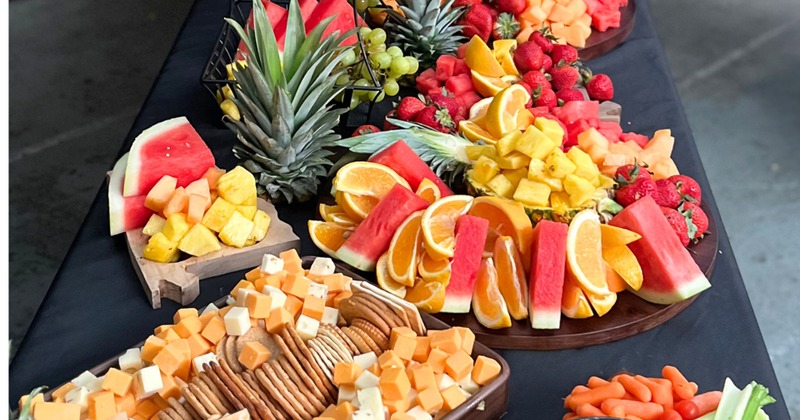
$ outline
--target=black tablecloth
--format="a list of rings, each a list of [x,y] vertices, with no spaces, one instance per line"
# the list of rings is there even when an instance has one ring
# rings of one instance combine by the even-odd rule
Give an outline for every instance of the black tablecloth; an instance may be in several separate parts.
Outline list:
[[[623,130],[649,134],[660,128],[671,128],[676,140],[674,157],[681,171],[699,180],[720,230],[715,233],[720,249],[711,282],[714,286],[699,297],[688,309],[664,325],[635,337],[605,345],[567,351],[501,351],[512,368],[508,418],[559,419],[563,413],[562,399],[576,384],[584,383],[591,374],[606,377],[623,370],[657,376],[664,364],[676,365],[703,390],[721,389],[726,375],[741,387],[753,379],[767,386],[779,402],[765,410],[775,419],[790,418],[730,246],[719,216],[661,46],[657,38],[646,1],[638,1],[637,24],[626,44],[589,64],[594,71],[608,73],[615,82],[616,100],[623,105]],[[161,310],[151,310],[129,259],[123,236],[109,237],[106,188],[98,178],[100,190],[10,368],[10,401],[13,406],[19,396],[40,385],[56,386],[142,340],[158,325],[170,322],[178,305],[166,300]],[[153,88],[120,151],[127,150],[133,138],[144,129],[167,118],[186,115],[213,150],[221,167],[232,167],[235,162],[230,150],[235,136],[221,125],[219,109],[198,80],[229,7],[227,0],[197,0]],[[307,236],[306,222],[315,213],[313,204],[279,208],[281,217],[292,224],[302,240],[302,254],[319,253]],[[201,307],[225,294],[243,274],[239,272],[203,281],[200,296],[192,306]]]

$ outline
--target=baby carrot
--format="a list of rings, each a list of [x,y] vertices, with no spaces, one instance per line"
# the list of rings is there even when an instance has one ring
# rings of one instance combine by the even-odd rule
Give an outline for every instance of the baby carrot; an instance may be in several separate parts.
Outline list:
[[[662,371],[662,376],[672,382],[674,393],[682,399],[689,399],[693,397],[697,391],[696,384],[690,383],[676,367],[668,365],[665,365]]]
[[[576,413],[572,412],[568,412],[570,413],[566,413],[562,418],[562,420],[574,420],[579,418],[579,417]]]
[[[652,395],[650,389],[646,385],[641,382],[636,380],[633,376],[626,374],[622,374],[617,376],[617,381],[624,387],[626,391],[633,395],[637,400],[644,402],[650,402],[652,399]]]
[[[625,393],[625,389],[621,384],[614,382],[607,385],[592,389],[581,393],[569,395],[565,400],[565,404],[569,409],[574,410],[579,406],[583,404],[588,404],[595,405],[599,404],[605,400],[611,398],[621,398]]]
[[[601,378],[596,376],[593,376],[588,379],[587,386],[590,388],[596,388],[603,385],[607,385],[609,382],[604,379]]]
[[[574,387],[571,393],[572,394],[576,394],[584,392],[589,390],[591,388],[582,385],[578,385]]]
[[[664,409],[661,405],[655,403],[625,400],[610,398],[602,402],[601,408],[604,413],[609,413],[616,407],[621,406],[624,410],[626,417],[636,416],[644,420],[658,420],[659,416],[663,413]]]
[[[588,404],[583,404],[578,406],[576,411],[577,415],[581,417],[600,416],[606,415],[598,408],[592,405]]]
[[[683,420],[683,418],[680,413],[672,409],[666,409],[659,419],[660,420]]]
[[[613,408],[612,408],[608,414],[608,416],[623,418],[625,417],[625,412],[623,407],[621,406],[617,406]]]
[[[666,409],[673,409],[673,396],[671,383],[667,381],[666,385],[660,383],[650,378],[647,378],[637,374],[634,378],[646,386],[651,391],[652,397],[652,402],[660,404]]]

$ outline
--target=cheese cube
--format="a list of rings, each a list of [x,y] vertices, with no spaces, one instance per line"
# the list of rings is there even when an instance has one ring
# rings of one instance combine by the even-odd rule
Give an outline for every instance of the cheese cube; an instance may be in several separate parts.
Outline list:
[[[280,258],[274,255],[270,254],[265,254],[262,258],[260,269],[261,272],[269,275],[276,274],[284,269],[284,261]]]
[[[285,302],[284,307],[287,309],[294,319],[300,314],[303,306],[303,301],[297,297],[293,295],[288,295]]]
[[[119,412],[119,408],[118,407],[118,412],[115,416],[108,419],[109,420],[129,420],[129,417],[126,412]]]
[[[232,290],[230,294],[234,299],[238,297],[238,295],[239,291],[244,289],[246,290],[248,289],[255,290],[255,287],[253,283],[249,281],[245,280],[240,280],[237,284]]]
[[[145,343],[142,348],[141,353],[142,360],[152,363],[153,359],[167,344],[165,340],[155,336],[151,336],[146,339]]]
[[[223,315],[223,311],[224,311],[231,306],[235,305],[236,301],[235,297],[229,296],[226,299],[225,303],[227,306],[227,308],[224,308],[220,309],[218,313],[221,315]]]
[[[416,344],[412,360],[421,363],[426,361],[428,357],[430,350],[430,337],[424,336],[417,336],[416,339]]]
[[[325,300],[327,297],[328,291],[328,287],[324,284],[312,282],[309,285],[306,298],[310,296],[316,297]]]
[[[102,389],[108,391],[113,392],[115,395],[122,396],[128,393],[133,381],[133,376],[126,372],[111,367],[104,378],[102,385]]]
[[[479,385],[485,385],[495,379],[500,374],[501,368],[500,364],[494,359],[484,356],[478,356],[475,362],[471,377],[474,382]]]
[[[206,306],[200,314],[201,316],[211,312],[215,312],[220,310],[219,309],[214,303],[211,303],[207,306]]]
[[[319,321],[323,324],[329,324],[336,325],[338,321],[339,315],[339,311],[338,309],[326,306],[323,310],[322,319]]]
[[[180,390],[173,376],[166,375],[162,372],[160,372],[162,387],[158,392],[159,399],[157,399],[157,402],[162,399],[167,401],[169,398],[173,398],[180,399],[182,396]]]
[[[377,420],[383,416],[379,417],[375,416],[371,410],[363,410],[359,409],[351,414],[348,420]]]
[[[126,371],[130,370],[135,371],[140,369],[145,366],[141,356],[141,350],[138,348],[133,348],[127,350],[123,355],[119,357],[118,362],[121,370]]]
[[[384,419],[384,411],[381,394],[381,390],[377,387],[371,387],[365,388],[357,391],[357,398],[359,402],[359,411],[367,410],[372,412],[373,418],[378,419]]]
[[[435,373],[443,373],[445,368],[445,362],[449,355],[449,354],[438,348],[433,348],[429,353],[426,361],[430,364],[433,369]]]
[[[255,292],[253,293],[248,293],[245,299],[245,305],[251,318],[262,319],[268,318],[271,311],[272,300],[270,296]]]
[[[430,387],[418,393],[416,400],[419,407],[426,411],[428,413],[434,413],[438,411],[442,408],[443,402],[442,396],[438,390],[434,387]]]
[[[306,298],[311,281],[305,277],[302,271],[299,272],[291,273],[287,274],[285,281],[280,289],[286,293],[286,294],[295,296],[299,298]]]
[[[290,272],[302,272],[302,261],[296,249],[291,249],[279,253],[279,257],[285,262],[285,269]]]
[[[390,414],[393,414],[398,412],[402,413],[408,410],[412,403],[406,399],[398,400],[390,400],[384,399],[383,402],[385,409],[387,409]]]
[[[224,315],[224,322],[227,334],[235,336],[240,336],[246,333],[250,329],[251,325],[248,310],[242,307],[233,307]]]
[[[410,382],[406,373],[403,365],[395,367],[389,367],[384,369],[379,379],[379,387],[381,395],[385,398],[393,400],[405,400],[411,387]]]
[[[262,294],[269,296],[271,299],[271,305],[270,309],[271,311],[275,309],[284,307],[287,297],[285,293],[277,287],[269,285],[265,285],[262,290]]]
[[[356,396],[356,389],[354,385],[344,385],[340,386],[339,385],[337,404],[342,404],[346,402],[352,402],[357,399]]]
[[[428,334],[431,339],[430,345],[432,349],[439,349],[449,354],[453,354],[458,350],[462,348],[462,343],[461,334],[456,330],[452,328],[445,330],[431,330]]]
[[[105,376],[100,376],[95,379],[87,384],[86,387],[90,392],[94,392],[101,391],[102,389],[102,384],[105,378]]]
[[[320,298],[315,296],[308,295],[303,303],[302,311],[302,315],[306,316],[315,320],[320,321],[324,312],[325,304],[324,298]]]
[[[404,367],[405,365],[402,359],[398,356],[396,352],[392,350],[387,350],[382,353],[378,358],[378,363],[381,369],[386,369],[392,367]]]
[[[405,414],[414,420],[432,420],[433,418],[430,413],[426,412],[423,408],[419,406],[415,406],[406,412]]]
[[[460,381],[465,377],[470,375],[473,367],[473,360],[467,353],[460,349],[445,360],[445,372],[449,375],[456,381]]]
[[[133,387],[137,400],[141,400],[150,396],[163,389],[162,376],[158,367],[154,365],[143,368],[134,374]]]
[[[195,373],[197,374],[204,371],[203,364],[209,364],[213,362],[217,362],[217,358],[215,353],[210,352],[205,354],[197,356],[192,359],[192,365]]]
[[[84,412],[88,409],[88,397],[91,392],[87,388],[83,387],[78,387],[67,393],[64,400],[68,403],[76,404],[81,407],[81,411]]]
[[[456,408],[460,405],[467,400],[467,396],[466,396],[458,385],[453,385],[448,388],[440,392],[443,400],[443,409],[450,411]]]
[[[91,382],[98,378],[92,373],[88,371],[85,371],[75,378],[70,382],[79,387],[85,387]]]
[[[437,388],[434,371],[428,363],[421,363],[408,367],[408,374],[411,384],[416,390],[421,391],[430,388]]]
[[[214,344],[218,343],[226,334],[226,327],[222,317],[214,315],[208,322],[204,329],[201,332],[202,337]]]
[[[124,420],[128,420],[129,416],[135,415],[136,411],[136,401],[134,396],[130,393],[123,396],[115,396],[115,404],[116,410],[118,414],[117,417],[120,417]]]
[[[160,337],[158,338],[162,338],[168,343],[179,339],[182,338],[174,329],[175,328],[169,328],[164,330],[156,336]]]
[[[295,328],[298,334],[302,339],[307,341],[316,337],[320,324],[318,320],[305,315],[300,315],[296,322]]]
[[[347,363],[340,363],[335,364],[333,375],[333,381],[337,386],[348,385],[352,385],[364,370],[357,364],[353,362]]]
[[[471,374],[458,381],[458,384],[461,389],[469,394],[474,394],[479,390],[480,386],[473,380]]]
[[[246,300],[248,295],[252,293],[259,293],[254,289],[240,289],[237,294],[235,306],[240,307],[246,307]]]
[[[174,328],[174,331],[182,338],[187,338],[192,335],[199,333],[202,329],[202,323],[198,316],[194,316],[185,318],[179,321]]]
[[[266,327],[267,331],[273,334],[278,333],[282,330],[285,324],[288,323],[294,325],[294,318],[288,310],[283,307],[279,307],[272,310],[269,316],[266,321]]]
[[[238,357],[238,361],[244,366],[250,370],[253,371],[257,369],[271,357],[271,352],[261,343],[253,341],[246,343]]]
[[[138,402],[136,406],[136,414],[140,416],[145,419],[149,419],[161,409],[152,399],[145,399]]]
[[[390,348],[402,359],[407,361],[412,359],[417,345],[416,337],[416,333],[408,327],[401,327],[392,329],[390,337]]]
[[[90,394],[88,402],[88,417],[94,419],[108,419],[116,415],[116,406],[113,393],[109,391],[103,391]]]
[[[194,334],[186,339],[190,349],[190,357],[194,358],[195,357],[207,353],[211,349],[211,345],[202,335],[198,334]]]
[[[370,371],[365,369],[359,376],[354,383],[356,389],[363,389],[373,387],[378,387],[380,382],[380,378]]]
[[[200,320],[202,329],[205,329],[211,319],[217,316],[218,316],[218,311],[212,311],[201,315],[198,319]]]
[[[341,273],[333,273],[335,274],[327,275],[322,277],[323,284],[325,284],[328,288],[329,293],[332,292],[340,292],[345,290],[345,276]]]
[[[77,387],[74,383],[68,382],[52,392],[51,397],[54,399],[58,398],[66,400],[66,394]]]
[[[47,402],[37,403],[33,419],[38,420],[80,420],[81,416],[81,406],[76,404],[66,403]]]
[[[374,352],[370,352],[357,355],[353,356],[353,361],[360,366],[365,370],[369,369],[373,365],[378,364],[378,358]]]
[[[331,258],[323,257],[317,257],[313,262],[308,273],[316,275],[327,275],[334,274],[335,270],[335,264]]]
[[[457,384],[455,380],[447,374],[440,374],[436,376],[438,377],[437,386],[438,390],[441,391],[450,387]]]
[[[177,310],[173,317],[174,324],[178,324],[181,320],[192,317],[198,317],[199,315],[197,309],[193,308],[182,308]]]
[[[453,327],[454,330],[460,335],[461,339],[462,349],[469,355],[471,355],[473,350],[475,340],[475,336],[473,332],[469,328],[463,327]]]

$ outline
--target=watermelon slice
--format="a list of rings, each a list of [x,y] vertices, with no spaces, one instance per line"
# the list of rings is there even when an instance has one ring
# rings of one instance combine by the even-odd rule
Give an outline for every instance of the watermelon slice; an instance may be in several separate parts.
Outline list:
[[[380,256],[388,250],[394,233],[403,221],[413,212],[427,208],[429,203],[404,186],[397,183],[369,214],[366,218],[347,239],[337,252],[338,258],[356,268],[365,271],[373,271]]]
[[[177,186],[185,186],[202,176],[210,168],[215,166],[214,156],[203,140],[185,117],[177,117],[157,124],[143,131],[134,141],[130,150],[124,177],[123,197],[146,195],[155,184],[166,174],[177,178]]]
[[[644,277],[642,287],[633,293],[648,301],[659,304],[671,304],[685,300],[711,287],[708,280],[682,244],[652,197],[646,196],[627,207],[611,220],[609,224],[636,232],[642,236],[639,240],[633,242],[628,245],[641,265]]]
[[[564,286],[568,224],[543,220],[537,223],[533,231],[530,281],[529,318],[533,329],[560,329],[562,295]]]
[[[304,22],[307,21],[316,6],[317,6],[318,2],[317,0],[300,0],[299,3],[301,14],[304,18]]]
[[[478,217],[463,214],[456,222],[456,230],[454,255],[451,265],[451,276],[445,292],[445,301],[441,312],[448,313],[468,313],[470,310],[476,277],[480,267],[489,224],[488,220]]]
[[[278,44],[278,48],[281,53],[283,52],[288,15],[288,9],[277,5],[268,0],[262,0],[268,19],[271,24]],[[244,57],[247,53],[247,47],[243,40],[240,40],[237,50],[236,57],[237,60],[244,60]],[[245,29],[248,30],[254,28],[253,18],[253,11],[251,10],[246,23]],[[304,17],[308,15],[303,14]]]
[[[435,183],[440,190],[442,198],[454,194],[451,190],[409,146],[403,140],[399,140],[382,151],[372,156],[368,161],[382,164],[389,167],[395,171],[408,182],[412,190],[416,191],[423,179],[428,179]]]
[[[314,9],[305,21],[305,28],[307,33],[311,32],[321,21],[331,16],[336,16],[323,33],[322,39],[338,30],[340,35],[358,26],[367,26],[359,15],[358,20],[354,20],[356,15],[352,6],[345,0],[321,0]],[[353,35],[343,42],[342,45],[351,45],[357,43],[357,36]]]
[[[128,158],[128,153],[126,153],[116,162],[110,176],[108,189],[109,211],[109,221],[110,233],[112,236],[126,231],[143,227],[146,224],[153,212],[148,209],[144,206],[146,196],[145,194],[128,197],[123,197],[122,191]]]

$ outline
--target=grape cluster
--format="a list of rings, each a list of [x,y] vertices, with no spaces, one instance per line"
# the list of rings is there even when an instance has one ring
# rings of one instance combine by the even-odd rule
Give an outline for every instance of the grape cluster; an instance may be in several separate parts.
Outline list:
[[[354,6],[358,14],[363,15],[367,9],[372,7],[376,7],[380,5],[380,0],[350,0],[349,2]]]

